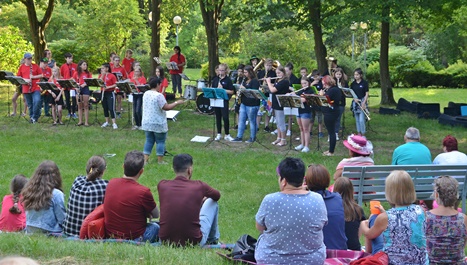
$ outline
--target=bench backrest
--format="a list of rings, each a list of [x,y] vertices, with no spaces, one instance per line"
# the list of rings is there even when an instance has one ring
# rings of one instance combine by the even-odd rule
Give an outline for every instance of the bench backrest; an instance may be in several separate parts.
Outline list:
[[[348,166],[344,167],[342,175],[350,179],[354,187],[356,199],[359,205],[362,205],[363,201],[376,200],[385,201],[385,178],[394,170],[404,170],[408,172],[412,178],[414,182],[417,199],[430,199],[433,191],[433,181],[435,177],[447,175],[454,177],[459,183],[459,193],[461,201],[461,206],[465,214],[466,208],[466,195],[467,165],[378,165],[376,166]]]

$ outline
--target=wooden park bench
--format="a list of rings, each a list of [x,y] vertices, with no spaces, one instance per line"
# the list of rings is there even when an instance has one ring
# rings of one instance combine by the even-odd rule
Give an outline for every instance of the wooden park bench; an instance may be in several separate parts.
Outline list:
[[[432,199],[431,196],[433,192],[433,182],[436,177],[447,175],[454,177],[459,183],[459,193],[461,201],[461,206],[464,213],[466,212],[466,195],[467,165],[377,165],[373,166],[348,166],[344,167],[342,175],[350,179],[354,187],[355,196],[359,206],[364,202],[372,200],[386,201],[385,194],[385,179],[393,170],[404,170],[408,172],[413,179],[416,193],[417,199],[422,200]]]

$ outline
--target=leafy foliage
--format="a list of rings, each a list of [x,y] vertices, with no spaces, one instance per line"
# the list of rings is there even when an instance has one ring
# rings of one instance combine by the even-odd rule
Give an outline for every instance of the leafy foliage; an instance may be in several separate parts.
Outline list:
[[[33,51],[32,45],[22,38],[19,29],[13,26],[8,26],[6,27],[0,27],[0,70],[4,70],[16,73],[20,63],[20,61],[23,57],[24,53]]]

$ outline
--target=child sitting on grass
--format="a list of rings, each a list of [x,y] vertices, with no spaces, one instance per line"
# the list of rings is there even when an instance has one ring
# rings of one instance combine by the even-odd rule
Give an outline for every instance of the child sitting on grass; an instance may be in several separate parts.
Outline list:
[[[48,160],[41,163],[37,168],[33,175],[25,186],[22,192],[23,198],[23,204],[26,211],[26,233],[62,233],[62,224],[65,218],[65,214],[64,195],[62,191],[62,180],[59,169],[53,161]]]
[[[7,232],[14,232],[23,230],[26,226],[26,216],[23,205],[20,200],[21,198],[20,194],[23,188],[28,180],[24,175],[20,174],[15,176],[12,180],[10,184],[10,190],[12,194],[6,195],[3,199],[2,204],[2,208],[0,216],[0,230]]]

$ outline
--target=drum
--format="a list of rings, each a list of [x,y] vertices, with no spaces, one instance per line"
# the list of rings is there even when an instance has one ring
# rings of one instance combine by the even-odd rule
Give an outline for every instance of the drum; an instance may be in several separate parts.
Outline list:
[[[189,85],[185,85],[185,88],[183,97],[186,99],[191,100],[195,100],[197,96],[197,88],[193,86]]]
[[[197,88],[200,89],[204,88],[206,87],[206,83],[204,79],[198,79],[197,82]]]
[[[214,113],[214,109],[210,106],[210,99],[204,97],[204,93],[200,93],[202,94],[199,94],[196,100],[196,103],[197,109],[200,113],[207,114],[212,114]]]

